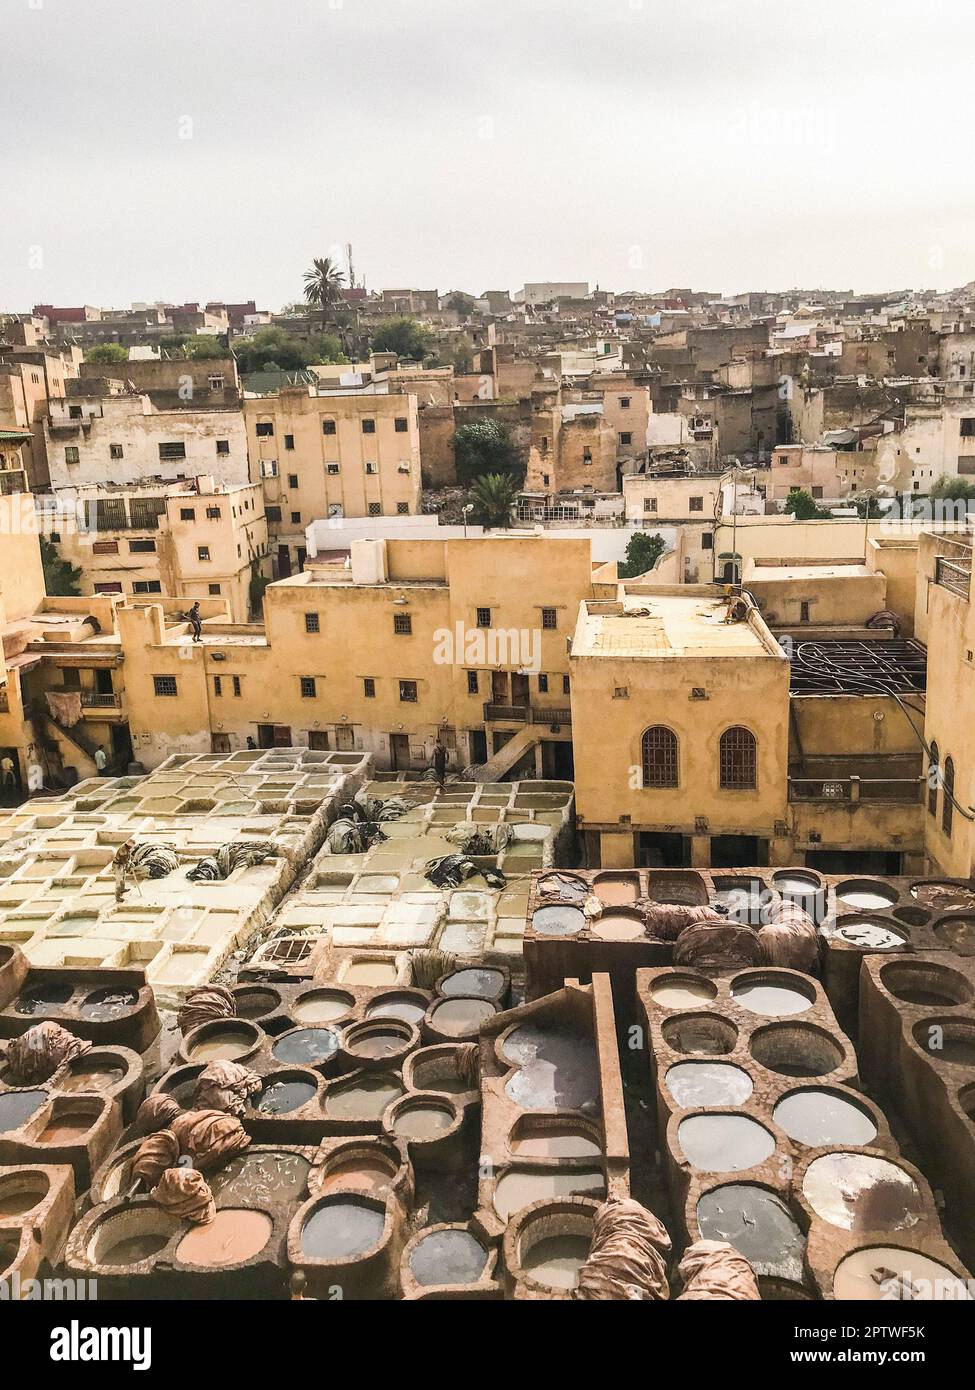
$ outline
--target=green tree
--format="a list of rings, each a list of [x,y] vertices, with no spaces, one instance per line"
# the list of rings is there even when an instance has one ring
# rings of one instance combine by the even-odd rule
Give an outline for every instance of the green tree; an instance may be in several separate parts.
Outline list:
[[[666,541],[658,534],[649,535],[641,532],[637,532],[629,539],[624,560],[618,563],[618,577],[622,579],[633,578],[646,573],[652,569],[660,556],[666,549]]]
[[[851,500],[859,517],[865,519],[880,518],[884,513],[880,500],[877,496],[869,494],[855,495]]]
[[[372,347],[373,352],[393,352],[403,359],[413,361],[423,361],[430,351],[433,341],[433,335],[430,329],[411,316],[404,315],[390,318],[373,334]]]
[[[470,488],[469,498],[474,507],[473,519],[477,525],[494,528],[508,528],[511,524],[511,513],[519,488],[511,476],[494,473],[476,478]]]
[[[934,498],[949,500],[959,500],[975,497],[975,482],[971,482],[959,477],[951,477],[947,475],[941,475],[931,488],[929,495]]]
[[[85,355],[85,362],[107,365],[113,365],[128,362],[128,349],[119,344],[113,343],[106,343],[96,345],[88,350]]]
[[[831,513],[817,504],[808,491],[800,488],[791,488],[785,504],[785,512],[792,515],[798,520],[826,519],[830,517]]]
[[[62,559],[54,543],[43,534],[39,539],[45,589],[48,596],[81,596],[80,582],[82,578],[82,570]]]
[[[463,484],[486,474],[513,475],[520,484],[522,468],[507,427],[500,421],[487,419],[474,421],[457,428],[454,437],[455,460],[458,480]]]
[[[240,340],[234,345],[240,373],[248,373],[272,369],[287,371],[298,371],[310,365],[349,361],[342,351],[342,345],[335,334],[317,335],[300,340],[279,327],[269,327],[261,330],[252,337]]]
[[[188,360],[212,360],[224,358],[228,355],[228,349],[226,343],[218,337],[213,335],[201,335],[187,338],[183,345],[183,356]]]
[[[314,258],[311,269],[304,273],[304,297],[309,306],[318,310],[321,316],[321,326],[324,331],[334,310],[342,301],[342,290],[345,279],[344,275],[329,257]]]

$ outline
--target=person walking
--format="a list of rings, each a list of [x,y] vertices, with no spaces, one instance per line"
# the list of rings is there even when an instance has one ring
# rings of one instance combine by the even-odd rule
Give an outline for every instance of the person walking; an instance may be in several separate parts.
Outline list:
[[[93,760],[95,764],[98,776],[100,777],[105,775],[108,761],[107,756],[103,747],[99,746],[96,750],[94,754]]]
[[[188,615],[188,619],[192,627],[193,633],[193,643],[199,643],[202,639],[202,621],[200,611],[200,604],[198,600],[190,608]]]
[[[11,790],[16,792],[17,784],[14,761],[8,753],[0,761],[0,785],[4,791]]]
[[[115,882],[115,893],[116,903],[122,903],[126,887],[126,879],[131,870],[131,863],[134,845],[132,840],[126,840],[119,847],[112,861],[112,865]]]
[[[440,790],[444,790],[448,765],[448,750],[438,737],[433,753],[433,767],[436,781]]]

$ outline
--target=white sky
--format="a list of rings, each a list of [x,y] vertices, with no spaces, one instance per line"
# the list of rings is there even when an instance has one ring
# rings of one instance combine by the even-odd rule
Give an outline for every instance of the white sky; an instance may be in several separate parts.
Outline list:
[[[574,279],[617,289],[685,285],[728,293],[747,289],[948,287],[975,279],[975,190],[972,180],[974,3],[965,0],[335,0],[0,0],[0,50],[6,57],[0,100],[4,209],[0,222],[0,308],[24,309],[36,302],[125,306],[134,300],[256,299],[270,309],[301,296],[301,273],[312,257],[350,242],[369,287],[518,288],[527,280]]]

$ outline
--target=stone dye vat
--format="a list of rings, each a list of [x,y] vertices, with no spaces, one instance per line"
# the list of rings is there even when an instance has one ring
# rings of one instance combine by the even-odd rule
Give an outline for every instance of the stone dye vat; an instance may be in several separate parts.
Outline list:
[[[0,1165],[63,1165],[72,1169],[75,1190],[82,1193],[89,1187],[93,1174],[118,1142],[122,1128],[121,1106],[109,1095],[97,1092],[62,1092],[49,1086],[19,1091],[0,1091]]]
[[[932,1181],[944,1192],[947,1223],[969,1265],[975,1260],[975,1225],[971,1213],[975,1161],[975,961],[946,953],[921,953],[884,960],[877,957],[865,957],[860,991],[861,1051],[865,1076],[905,1119]]]
[[[97,1044],[118,1044],[139,1053],[145,1052],[159,1033],[160,1022],[152,989],[148,986],[144,971],[131,969],[35,968],[28,969],[17,992],[0,1012],[0,1037],[11,1038],[19,1035],[34,1024],[51,1021],[67,1028],[76,1035]]]
[[[637,990],[645,1020],[657,1108],[657,1131],[673,1205],[682,1215],[686,1240],[727,1239],[750,1260],[766,1297],[833,1296],[834,1269],[842,1259],[867,1243],[904,1245],[906,1249],[938,1259],[946,1253],[931,1193],[923,1177],[901,1158],[882,1110],[860,1090],[855,1052],[838,1027],[823,989],[811,977],[794,971],[753,968],[714,978],[660,968],[639,972]]]
[[[415,1300],[456,1297],[493,1299],[501,1296],[501,1289],[495,1278],[498,1250],[487,1245],[481,1235],[466,1224],[442,1223],[424,1228],[406,1244],[401,1259],[400,1280],[404,1298]]]
[[[509,1223],[503,1237],[503,1253],[506,1295],[516,1300],[541,1301],[565,1299],[578,1284],[579,1273],[589,1254],[593,1222],[600,1201],[579,1197],[567,1197],[554,1201],[539,1201],[522,1209]]]
[[[480,1041],[482,1118],[477,1222],[486,1234],[498,1236],[522,1209],[576,1195],[629,1195],[629,1158],[612,993],[608,978],[597,975],[591,986],[570,985],[551,995],[496,1016],[483,1028]]]
[[[71,1167],[38,1163],[14,1167],[0,1167],[0,1251],[10,1251],[8,1260],[0,1253],[0,1280],[5,1280],[9,1290],[14,1287],[14,1275],[19,1276],[21,1290],[26,1282],[58,1266],[74,1215],[75,1189]]]
[[[341,1298],[360,1299],[393,1298],[400,1296],[399,1267],[406,1234],[405,1215],[393,1193],[353,1191],[334,1191],[311,1199],[293,1216],[288,1233],[288,1258],[293,1268],[304,1273],[311,1296],[327,1299],[341,1289]]]

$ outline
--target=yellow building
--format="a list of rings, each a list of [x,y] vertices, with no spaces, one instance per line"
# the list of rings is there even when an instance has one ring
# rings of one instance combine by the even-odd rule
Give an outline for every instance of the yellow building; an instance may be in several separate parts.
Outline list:
[[[414,394],[318,394],[310,387],[287,388],[275,396],[245,399],[244,410],[251,480],[263,484],[271,546],[278,577],[287,577],[304,566],[306,526],[318,518],[411,515],[420,513],[420,446],[417,401]]]

